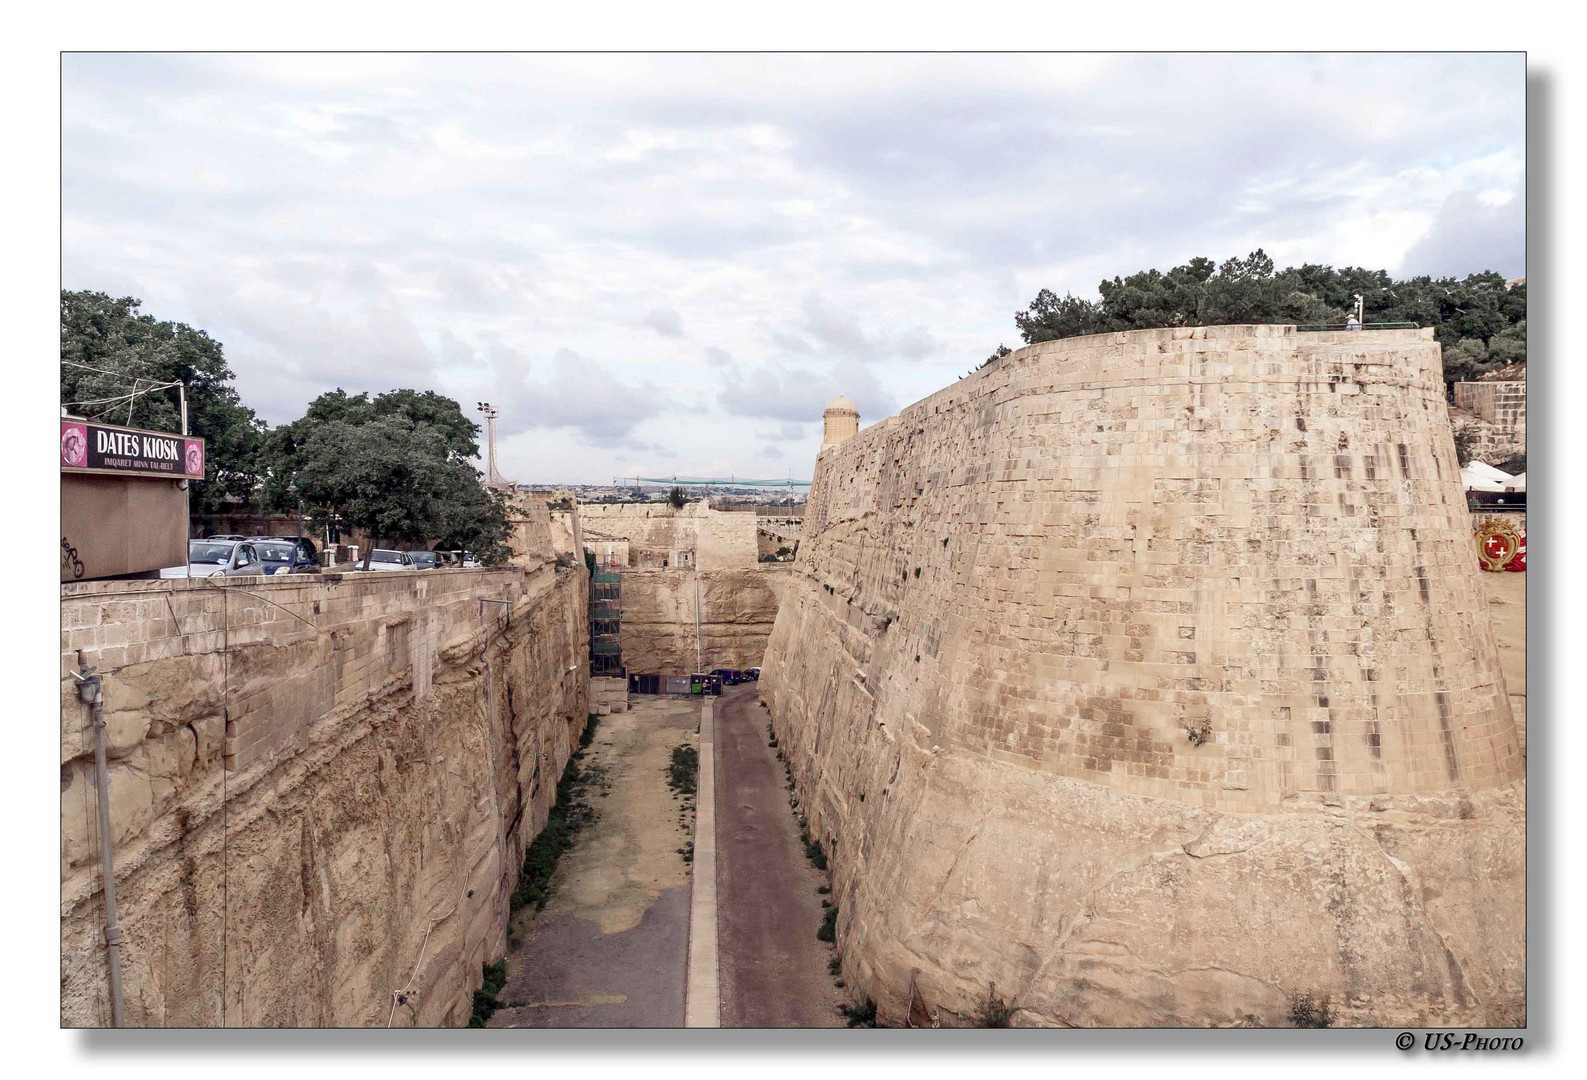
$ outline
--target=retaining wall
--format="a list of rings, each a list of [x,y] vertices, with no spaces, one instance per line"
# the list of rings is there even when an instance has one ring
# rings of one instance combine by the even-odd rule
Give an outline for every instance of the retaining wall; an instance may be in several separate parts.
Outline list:
[[[951,1022],[968,1022],[994,983],[1024,1024],[1095,1025],[1288,1024],[1297,994],[1329,999],[1338,1024],[1507,1024],[1523,1022],[1525,1005],[1524,765],[1491,631],[1444,401],[1438,347],[1426,330],[1297,334],[1292,326],[1244,326],[1131,332],[1048,342],[1019,350],[819,455],[798,557],[768,647],[760,689],[792,767],[800,804],[833,863],[846,979],[898,1019],[911,985]]]
[[[621,586],[621,646],[624,665],[629,672],[682,674],[721,667],[741,669],[761,665],[790,566],[765,564],[754,567],[717,571],[636,570],[623,572]],[[698,655],[696,629],[697,599],[699,616]],[[753,515],[740,515],[753,521]]]
[[[70,585],[62,588],[61,739],[62,1024],[107,1027],[109,1018],[91,731],[69,674],[82,658],[102,671],[111,761],[110,784],[127,1019],[131,1026],[420,1026],[466,1024],[483,964],[502,955],[508,907],[525,846],[546,819],[558,777],[587,717],[587,573],[534,558],[514,568]],[[420,992],[393,1012],[392,989],[411,985]]]

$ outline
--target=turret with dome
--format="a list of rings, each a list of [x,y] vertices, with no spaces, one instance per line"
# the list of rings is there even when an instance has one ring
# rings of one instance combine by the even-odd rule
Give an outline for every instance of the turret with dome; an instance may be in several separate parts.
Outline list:
[[[824,437],[822,449],[839,443],[858,433],[860,413],[857,406],[851,399],[841,395],[828,404],[824,411]]]

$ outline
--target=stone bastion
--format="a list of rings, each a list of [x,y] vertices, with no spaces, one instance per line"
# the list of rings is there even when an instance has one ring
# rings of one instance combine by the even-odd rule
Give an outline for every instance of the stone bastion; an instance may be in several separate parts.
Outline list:
[[[913,995],[946,1024],[970,1022],[992,986],[1015,1007],[1015,1024],[1087,1025],[1288,1025],[1325,999],[1335,1025],[1515,1025],[1525,1022],[1525,770],[1478,572],[1443,391],[1439,348],[1427,330],[1302,333],[1287,325],[1135,331],[1042,343],[1016,351],[819,455],[799,551],[769,643],[760,689],[790,763],[800,808],[833,864],[839,947],[850,984],[896,1022]]]

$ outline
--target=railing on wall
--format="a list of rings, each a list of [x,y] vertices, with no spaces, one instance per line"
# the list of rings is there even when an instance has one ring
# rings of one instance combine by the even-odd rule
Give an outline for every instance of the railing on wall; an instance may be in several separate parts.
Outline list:
[[[1361,330],[1405,329],[1419,329],[1419,323],[1406,321],[1396,322],[1367,322],[1360,325]],[[1348,326],[1340,323],[1314,323],[1310,324],[1297,324],[1295,329],[1299,332],[1342,331],[1352,329]]]

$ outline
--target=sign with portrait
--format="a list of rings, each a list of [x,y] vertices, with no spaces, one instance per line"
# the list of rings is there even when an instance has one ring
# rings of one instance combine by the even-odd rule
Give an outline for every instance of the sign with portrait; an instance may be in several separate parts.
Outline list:
[[[204,479],[205,447],[203,439],[150,431],[96,424],[85,421],[62,419],[60,423],[60,463],[63,471],[107,473],[119,475],[141,475],[160,478]]]

